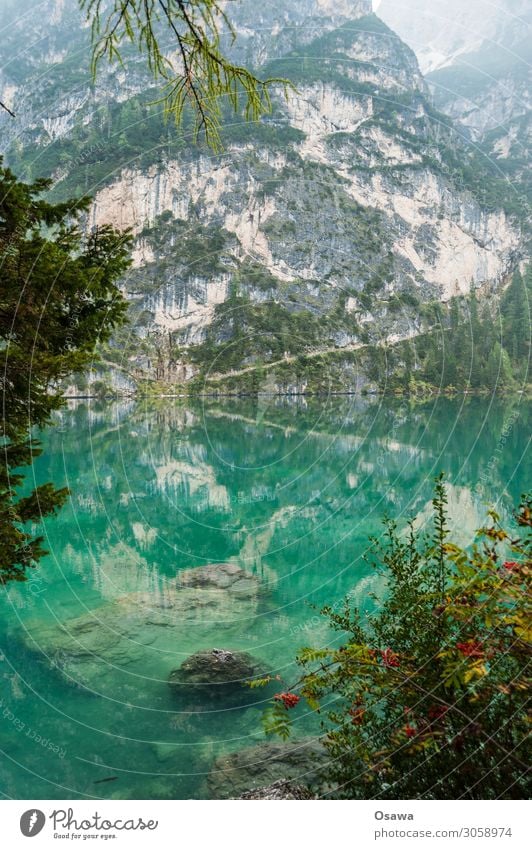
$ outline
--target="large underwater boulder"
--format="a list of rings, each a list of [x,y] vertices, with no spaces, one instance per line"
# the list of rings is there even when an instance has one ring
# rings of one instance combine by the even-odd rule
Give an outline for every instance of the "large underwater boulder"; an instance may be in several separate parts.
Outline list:
[[[291,781],[308,786],[317,792],[324,787],[325,782],[323,773],[328,760],[328,753],[319,741],[310,738],[290,743],[263,743],[221,756],[216,759],[207,778],[207,795],[213,799],[239,798],[244,793],[248,793],[279,781]]]
[[[25,643],[49,664],[59,670],[70,683],[97,690],[116,686],[121,671],[130,672],[128,683],[132,690],[142,688],[142,677],[159,680],[162,689],[170,671],[194,651],[212,646],[213,632],[234,641],[239,638],[256,615],[264,591],[259,578],[234,564],[212,564],[182,571],[177,577],[156,585],[153,590],[128,593],[78,616],[52,622],[36,621],[26,624]]]

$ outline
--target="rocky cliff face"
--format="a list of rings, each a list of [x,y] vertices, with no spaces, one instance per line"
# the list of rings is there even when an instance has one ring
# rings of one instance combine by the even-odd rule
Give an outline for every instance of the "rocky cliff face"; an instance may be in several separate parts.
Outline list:
[[[486,42],[474,53],[464,55],[451,65],[429,75],[428,79],[436,104],[462,126],[487,155],[493,158],[512,182],[523,190],[529,191],[529,154],[532,137],[532,43],[531,38],[532,10],[511,29],[507,29],[502,40],[496,44]]]
[[[253,127],[228,116],[225,153],[217,157],[187,139],[167,126],[141,93],[142,72],[135,66],[125,89],[114,70],[96,90],[84,80],[74,92],[54,81],[60,108],[50,96],[45,79],[34,94],[39,106],[22,110],[20,130],[25,147],[11,143],[9,156],[17,170],[35,173],[41,164],[56,175],[55,195],[88,190],[95,196],[89,223],[132,227],[136,236],[135,265],[123,288],[131,303],[131,326],[104,354],[120,386],[145,377],[183,383],[194,377],[259,374],[265,386],[278,385],[276,363],[297,382],[314,357],[337,358],[364,345],[411,337],[428,323],[427,306],[476,289],[489,292],[501,286],[520,258],[522,238],[511,194],[433,105],[413,52],[369,10],[369,3],[331,3],[327,0],[295,0],[287,4],[262,3],[257,24],[255,7],[243,2],[234,15],[242,56],[255,44],[264,75],[290,77],[299,90],[286,101],[279,90],[271,117]],[[18,85],[29,103],[32,74],[47,61],[44,56]],[[62,74],[70,59],[62,53]]]
[[[269,60],[284,55],[294,49],[312,42],[315,38],[348,22],[372,13],[372,0],[291,0],[281,3],[276,0],[265,0],[259,4],[247,2],[226,4],[237,38],[234,43],[227,39],[227,48],[240,61],[251,67],[259,67]]]

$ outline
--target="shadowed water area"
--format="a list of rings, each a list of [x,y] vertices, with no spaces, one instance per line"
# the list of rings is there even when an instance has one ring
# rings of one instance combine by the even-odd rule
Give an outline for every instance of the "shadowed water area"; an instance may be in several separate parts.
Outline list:
[[[244,789],[250,771],[234,784],[220,770],[235,762],[228,755],[266,742],[260,720],[266,701],[283,683],[265,689],[195,685],[181,681],[169,687],[168,677],[197,651],[247,652],[259,671],[267,670],[288,683],[297,677],[293,657],[298,645],[323,646],[335,638],[314,606],[339,603],[346,593],[363,608],[372,606],[371,594],[384,591],[383,583],[365,559],[369,536],[380,532],[383,513],[394,516],[402,527],[410,516],[420,525],[429,517],[433,478],[441,469],[447,473],[450,517],[459,543],[469,544],[490,503],[507,517],[525,487],[530,405],[519,399],[442,399],[417,407],[400,400],[325,399],[176,402],[108,404],[73,402],[43,438],[45,450],[29,474],[39,483],[49,480],[72,488],[71,502],[44,526],[49,553],[25,584],[11,584],[2,592],[2,635],[0,669],[0,791],[13,798],[204,798]],[[301,704],[294,712],[297,737],[316,735],[317,721]]]

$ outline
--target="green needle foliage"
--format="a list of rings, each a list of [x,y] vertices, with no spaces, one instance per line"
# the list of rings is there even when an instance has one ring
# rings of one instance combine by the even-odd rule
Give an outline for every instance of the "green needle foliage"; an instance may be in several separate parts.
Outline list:
[[[453,799],[526,798],[530,789],[527,785],[528,766],[530,662],[532,653],[530,604],[532,499],[524,496],[512,528],[504,528],[497,513],[491,512],[488,526],[478,531],[476,542],[468,552],[451,543],[447,522],[443,482],[439,479],[435,490],[433,532],[426,537],[411,526],[406,535],[399,533],[395,522],[387,521],[382,539],[374,541],[375,566],[386,580],[387,591],[372,615],[366,615],[346,602],[343,612],[323,609],[333,628],[342,634],[341,647],[303,648],[297,657],[304,673],[298,682],[278,693],[263,719],[266,732],[289,738],[296,706],[302,700],[321,715],[325,744],[331,756],[328,776],[334,797],[370,799],[448,798]]]
[[[3,455],[0,464],[0,583],[25,580],[27,569],[33,567],[44,552],[41,536],[33,535],[31,524],[56,511],[68,497],[68,491],[47,483],[28,492],[20,468],[29,464],[40,452],[39,442],[32,435],[32,429],[49,423],[52,412],[63,404],[60,382],[73,373],[83,370],[91,362],[96,341],[108,339],[113,328],[125,320],[126,305],[116,285],[129,266],[130,236],[105,227],[86,233],[79,228],[79,218],[89,206],[89,199],[52,205],[41,197],[51,185],[49,181],[39,180],[32,184],[21,183],[10,170],[2,167],[0,159],[0,386],[2,398],[2,430],[0,444]]]
[[[218,151],[222,146],[220,131],[224,101],[228,101],[234,111],[238,111],[242,100],[246,120],[256,121],[264,114],[271,111],[270,87],[279,83],[287,94],[290,85],[286,80],[275,78],[261,80],[246,68],[234,64],[221,52],[220,33],[223,28],[234,38],[235,34],[219,0],[111,0],[79,0],[92,25],[93,58],[92,67],[95,75],[102,59],[123,63],[123,46],[129,42],[146,56],[149,69],[154,78],[162,81],[164,88],[163,102],[167,113],[173,116],[177,124],[181,122],[186,104],[191,104],[195,117],[195,136],[202,132],[212,148]]]

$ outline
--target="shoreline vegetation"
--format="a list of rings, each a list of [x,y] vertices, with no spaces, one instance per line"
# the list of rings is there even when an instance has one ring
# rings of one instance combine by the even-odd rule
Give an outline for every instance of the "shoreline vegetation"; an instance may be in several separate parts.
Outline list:
[[[468,297],[458,296],[445,305],[434,303],[422,311],[430,326],[397,340],[370,341],[363,338],[343,346],[325,347],[317,346],[317,338],[301,342],[285,332],[279,316],[271,315],[267,327],[269,351],[259,351],[253,343],[252,326],[223,341],[209,330],[203,342],[183,349],[174,341],[152,343],[153,352],[145,355],[142,367],[134,349],[127,356],[119,338],[97,351],[92,381],[74,379],[74,387],[81,395],[90,391],[96,395],[133,394],[144,395],[159,394],[233,396],[308,395],[357,394],[428,398],[443,394],[452,397],[462,393],[484,395],[529,392],[530,327],[529,305],[532,294],[532,265],[523,272],[516,271],[496,304],[481,303],[474,291]],[[122,378],[128,389],[120,387],[113,374]],[[249,303],[242,303],[242,314],[252,309]],[[195,372],[184,378],[188,369]]]
[[[341,636],[341,644],[301,648],[296,656],[301,674],[297,681],[282,682],[263,715],[264,733],[287,741],[292,735],[300,701],[321,718],[322,743],[329,757],[320,777],[319,795],[334,799],[525,799],[530,788],[526,758],[531,631],[528,613],[531,568],[532,495],[523,495],[511,522],[504,524],[495,510],[488,510],[486,525],[478,529],[473,544],[465,549],[455,543],[448,519],[446,490],[442,473],[436,478],[430,526],[421,532],[411,520],[403,531],[394,519],[384,518],[382,535],[372,538],[367,560],[385,581],[386,593],[373,596],[379,607],[369,615],[347,597],[341,610],[326,606],[319,612]],[[267,686],[273,679],[269,676],[250,683],[253,688]]]
[[[407,398],[413,401],[430,401],[439,397],[452,398],[463,396],[470,398],[496,396],[522,396],[532,398],[532,383],[521,388],[497,387],[482,389],[441,389],[437,386],[423,387],[423,391],[397,389],[392,391],[364,390],[320,392],[314,391],[256,392],[207,391],[181,392],[157,391],[151,388],[147,391],[115,392],[71,394],[65,396],[65,402],[76,400],[93,400],[112,403],[126,400],[157,399],[232,398],[292,398],[357,397],[365,399],[382,398]]]

